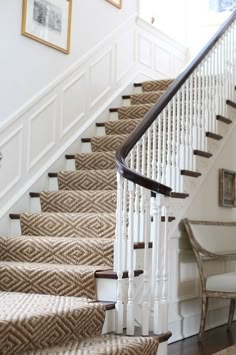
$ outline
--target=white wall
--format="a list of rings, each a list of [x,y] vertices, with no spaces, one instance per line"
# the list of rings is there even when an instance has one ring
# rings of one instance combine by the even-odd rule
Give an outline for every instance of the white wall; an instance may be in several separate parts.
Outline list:
[[[236,128],[234,128],[229,138],[223,148],[223,149],[211,169],[192,202],[190,207],[187,212],[186,217],[194,219],[210,220],[225,221],[236,221],[236,208],[228,208],[219,206],[219,169],[226,169],[236,171],[236,161],[235,157],[236,147]]]
[[[81,13],[83,6],[79,9],[76,0],[73,11],[80,10],[80,25],[85,27],[72,32],[72,55],[68,56],[32,40],[19,35],[19,41],[25,44],[30,61],[24,63],[24,69],[20,70],[20,65],[17,60],[6,68],[3,76],[8,77],[11,84],[11,96],[1,99],[1,108],[16,110],[9,119],[3,120],[0,124],[0,151],[3,155],[2,165],[0,169],[0,227],[1,233],[8,233],[8,213],[18,213],[29,211],[30,200],[27,192],[48,189],[47,172],[65,169],[64,153],[73,154],[81,151],[81,136],[90,136],[96,134],[94,122],[98,119],[104,121],[110,118],[108,107],[121,105],[121,93],[135,80],[143,80],[152,78],[167,78],[176,76],[186,63],[186,48],[180,45],[151,26],[137,19],[135,1],[123,0],[123,9],[119,10],[104,0],[92,0],[84,3],[85,15],[89,14],[89,4],[97,4],[95,17],[100,16],[97,25],[97,32],[88,33],[91,25]],[[35,75],[37,80],[32,80],[36,67],[40,68],[44,69]],[[35,53],[45,53],[46,57],[37,57]],[[27,74],[27,80],[22,84],[22,77]],[[21,83],[21,88],[15,83],[14,78]],[[20,56],[18,47],[15,57]],[[34,98],[29,95],[35,90]],[[7,80],[1,80],[1,86]],[[2,96],[7,94],[2,90]],[[24,98],[24,107],[21,106]],[[108,23],[110,28],[108,32]],[[45,69],[49,68],[50,72]]]
[[[6,120],[17,110],[53,80],[79,60],[98,43],[111,33],[116,28],[130,17],[136,14],[137,1],[123,0],[123,7],[120,11],[105,0],[77,0],[73,1],[71,48],[71,54],[67,55],[26,37],[21,35],[22,1],[16,0],[10,1],[0,1],[0,21],[1,43],[0,70],[0,95],[1,99],[0,112],[0,121]]]
[[[184,45],[189,48],[189,58],[191,58],[198,53],[217,30],[222,22],[229,16],[229,12],[216,13],[209,10],[209,5],[207,0],[170,0],[166,1],[160,0],[140,0],[140,9],[141,17],[150,23],[152,17],[156,18],[155,19],[153,26],[159,29]]]

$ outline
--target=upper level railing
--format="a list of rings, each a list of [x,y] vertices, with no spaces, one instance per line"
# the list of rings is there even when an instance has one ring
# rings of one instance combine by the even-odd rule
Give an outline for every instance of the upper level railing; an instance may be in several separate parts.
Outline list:
[[[117,190],[117,227],[116,231],[115,266],[118,276],[117,301],[117,332],[122,332],[126,323],[128,334],[134,334],[134,324],[142,325],[142,332],[145,336],[151,330],[158,334],[167,331],[167,319],[168,259],[167,255],[168,245],[168,208],[170,197],[183,192],[183,175],[197,176],[201,173],[196,171],[195,154],[201,155],[208,154],[208,137],[221,138],[218,134],[218,123],[217,118],[226,116],[226,99],[234,100],[236,77],[236,32],[236,10],[228,19],[203,49],[170,86],[118,150],[116,156],[118,185]],[[135,290],[134,270],[138,267],[144,269],[142,295],[138,297]],[[128,269],[129,275],[129,283],[128,294],[124,295],[122,289],[122,272]],[[135,257],[134,242],[142,243],[144,249],[142,261]],[[123,318],[125,304],[125,310],[126,322]]]

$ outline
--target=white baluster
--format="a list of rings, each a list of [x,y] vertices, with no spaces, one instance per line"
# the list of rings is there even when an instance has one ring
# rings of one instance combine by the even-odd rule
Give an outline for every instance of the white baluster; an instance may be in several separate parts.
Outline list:
[[[189,133],[190,151],[189,168],[190,170],[194,170],[193,163],[193,107],[194,103],[193,92],[193,76],[191,75],[189,79]]]
[[[143,289],[143,294],[142,317],[142,335],[148,335],[149,333],[149,329],[150,307],[150,280],[149,265],[150,261],[148,253],[149,249],[150,233],[150,225],[151,221],[150,210],[150,191],[145,189],[145,221],[144,219],[145,225],[145,232],[144,241],[145,245],[144,250],[144,258]]]
[[[165,203],[164,210],[165,222],[164,226],[163,247],[163,254],[162,252],[163,259],[162,280],[162,295],[161,299],[162,307],[162,332],[167,332],[168,330],[168,209],[167,200]],[[165,198],[166,200],[169,198]]]
[[[167,108],[166,113],[167,125],[167,129],[166,136],[167,134],[166,147],[167,150],[166,155],[166,177],[165,184],[168,186],[172,186],[172,172],[171,157],[172,143],[171,139],[172,127],[172,115],[173,117],[172,107],[170,103],[169,102]]]
[[[126,179],[124,179],[123,190],[123,198],[122,217],[122,269],[125,270],[127,269],[127,201],[128,197],[127,190],[127,183],[128,183]]]
[[[167,129],[167,112],[166,107],[163,111],[163,127],[162,144],[162,171],[161,182],[162,184],[166,184],[166,159],[167,143],[167,139],[166,135]]]
[[[171,124],[172,124],[172,129],[171,127],[172,135],[172,139],[171,157],[172,177],[172,183],[171,187],[173,190],[174,191],[178,191],[178,190],[179,182],[178,184],[179,178],[179,172],[176,165],[178,164],[176,163],[177,157],[177,149],[176,144],[177,146],[176,139],[177,134],[176,127],[176,118],[177,120],[176,113],[176,105],[177,107],[176,94],[173,98],[171,103],[173,112]]]
[[[122,265],[122,206],[123,188],[124,180],[118,172],[117,177],[117,213],[116,242],[116,250],[115,248],[117,267],[117,286],[116,309],[116,326],[115,328],[117,333],[119,334],[123,332],[123,301],[122,278],[123,274]]]
[[[129,335],[133,335],[134,333],[134,306],[135,308],[134,301],[134,245],[133,247],[134,241],[134,193],[135,187],[134,183],[130,182],[129,182],[128,186],[129,194],[129,217],[128,240],[128,279],[129,277],[128,286],[128,292],[127,315],[127,334]]]
[[[140,236],[140,201],[141,187],[138,185],[136,185],[135,194],[135,202],[134,221],[134,237],[136,242],[140,242],[141,241]],[[140,141],[137,142],[136,147],[135,165],[135,169],[137,173],[141,173],[140,164],[141,159],[140,152]]]
[[[152,128],[152,161],[151,165],[152,169],[152,177],[151,175],[152,180],[158,181],[157,178],[157,121],[156,119],[153,123]]]
[[[152,265],[152,269],[154,274],[153,278],[154,298],[153,321],[153,328],[154,334],[162,334],[162,321],[161,298],[161,276],[162,278],[161,271],[162,258],[161,249],[161,235],[160,231],[161,223],[161,213],[160,196],[161,195],[157,194],[155,204],[156,204],[153,212],[155,215],[155,220],[153,220],[155,233],[155,241],[153,240],[154,245],[153,246],[153,252],[154,260]]]

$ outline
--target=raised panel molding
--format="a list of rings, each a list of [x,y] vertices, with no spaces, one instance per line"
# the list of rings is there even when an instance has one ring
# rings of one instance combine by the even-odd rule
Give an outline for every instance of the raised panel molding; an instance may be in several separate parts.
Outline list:
[[[61,115],[61,137],[67,134],[85,115],[86,110],[87,106],[87,88],[86,71],[84,71],[68,82],[62,89]]]
[[[22,176],[22,168],[23,136],[23,125],[14,130],[2,141],[0,145],[0,149],[4,158],[2,162],[1,170],[0,189],[0,199],[8,193],[18,182]],[[9,156],[12,159],[8,159]]]
[[[153,54],[152,56],[153,49],[153,45],[152,40],[140,34],[138,36],[138,43],[139,59],[140,63],[145,65],[146,66],[151,68],[152,66],[152,60]]]
[[[172,56],[171,52],[166,50],[167,49],[161,48],[162,47],[156,45],[154,51],[154,69],[160,71],[164,73],[166,73],[170,72],[170,69],[172,69]]]
[[[38,110],[29,118],[29,128],[28,145],[27,152],[28,150],[28,155],[27,170],[31,170],[46,153],[55,145],[56,139],[56,116],[57,110],[56,103],[57,96],[54,96],[50,99]]]
[[[130,30],[126,33],[122,34],[116,44],[116,57],[115,55],[116,61],[115,65],[116,69],[116,80],[119,81],[130,69],[134,64],[135,60],[135,33],[133,29]]]
[[[112,84],[112,74],[113,70],[112,62],[113,48],[110,48],[107,50],[94,61],[90,65],[90,73],[89,88],[91,101],[90,102],[90,108],[96,105],[100,99],[108,93],[111,88]]]

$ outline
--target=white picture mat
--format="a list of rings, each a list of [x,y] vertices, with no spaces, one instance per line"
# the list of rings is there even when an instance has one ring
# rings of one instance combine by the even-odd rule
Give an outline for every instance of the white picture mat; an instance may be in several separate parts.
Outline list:
[[[68,29],[69,7],[69,2],[65,0],[27,0],[26,19],[25,31],[31,35],[37,37],[58,47],[66,49],[67,47]],[[61,31],[59,32],[51,29],[47,26],[42,25],[33,19],[33,14],[35,2],[36,1],[40,3],[45,4],[51,6],[55,6],[62,15],[61,22]]]

